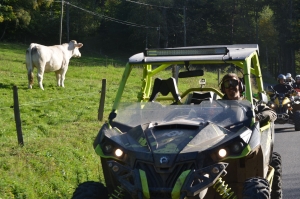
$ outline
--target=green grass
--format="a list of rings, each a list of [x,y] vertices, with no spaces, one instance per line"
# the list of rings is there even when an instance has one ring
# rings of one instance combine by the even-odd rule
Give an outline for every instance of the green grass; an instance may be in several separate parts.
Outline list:
[[[65,88],[57,87],[54,73],[45,73],[44,78],[44,92],[37,86],[36,71],[34,71],[35,76],[33,89],[28,89],[27,75],[25,63],[25,51],[27,46],[23,45],[0,43],[0,127],[0,141],[1,145],[0,158],[0,198],[6,199],[57,198],[70,198],[74,190],[79,183],[89,180],[103,181],[103,176],[100,164],[100,159],[93,150],[92,143],[103,122],[97,121],[101,86],[101,82],[103,78],[107,79],[107,93],[104,118],[106,118],[111,108],[123,69],[109,65],[97,65],[97,63],[105,63],[106,58],[98,58],[88,57],[83,54],[79,59],[72,58],[66,75]],[[17,136],[13,105],[13,85],[18,86],[18,92],[24,147],[19,146]],[[122,66],[126,63],[117,63]]]
[[[1,147],[0,156],[0,199],[31,199],[35,198],[48,199],[71,198],[73,192],[79,183],[90,180],[99,181],[104,181],[99,158],[94,151],[92,144],[103,122],[97,120],[101,86],[102,79],[107,79],[107,86],[104,117],[106,119],[111,109],[123,70],[126,63],[118,62],[110,58],[92,57],[82,53],[82,57],[78,59],[72,58],[66,75],[65,88],[57,87],[54,73],[45,73],[43,82],[45,90],[38,88],[36,77],[36,71],[34,71],[35,76],[33,89],[28,89],[27,74],[25,63],[25,51],[28,46],[8,43],[0,43],[0,143]],[[24,143],[23,147],[19,146],[17,136],[13,105],[13,85],[18,86],[18,93]],[[128,100],[137,95],[135,88],[139,89],[142,73],[142,69],[132,70],[130,88],[124,91],[124,98]],[[183,79],[184,84],[179,85],[179,91],[185,90],[188,83],[198,87],[199,78]],[[218,87],[217,76],[207,72],[205,76],[209,86]]]

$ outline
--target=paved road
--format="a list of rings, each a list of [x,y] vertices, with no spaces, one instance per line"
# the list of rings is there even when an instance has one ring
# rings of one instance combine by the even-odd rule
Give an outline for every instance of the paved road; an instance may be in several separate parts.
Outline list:
[[[274,151],[281,153],[283,168],[283,199],[296,199],[300,198],[300,131],[295,131],[293,125],[283,125],[275,124],[275,142]]]

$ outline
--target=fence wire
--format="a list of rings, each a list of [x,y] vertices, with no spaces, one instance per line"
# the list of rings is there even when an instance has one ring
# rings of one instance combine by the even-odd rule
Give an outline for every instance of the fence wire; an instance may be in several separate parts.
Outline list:
[[[21,104],[19,104],[19,107],[34,105],[36,105],[46,103],[52,102],[60,100],[74,99],[76,97],[82,96],[86,97],[84,96],[89,96],[94,94],[97,93],[101,93],[99,92],[89,92],[91,93],[86,93],[72,96],[61,98],[57,98],[44,101],[36,102]],[[12,105],[8,107],[0,107],[0,110],[9,109],[13,108],[13,105]]]

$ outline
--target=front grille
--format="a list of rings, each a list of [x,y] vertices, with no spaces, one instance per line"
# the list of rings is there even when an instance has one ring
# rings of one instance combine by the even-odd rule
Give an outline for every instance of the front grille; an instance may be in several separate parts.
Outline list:
[[[167,172],[161,172],[164,170],[160,168],[155,169],[154,164],[150,163],[141,162],[137,162],[136,168],[145,171],[150,192],[151,198],[162,199],[171,198],[171,192],[177,180],[182,173],[187,170],[192,170],[196,169],[195,164],[195,162],[188,162],[180,163],[176,164],[171,168],[166,169]],[[159,173],[155,171],[159,169]]]

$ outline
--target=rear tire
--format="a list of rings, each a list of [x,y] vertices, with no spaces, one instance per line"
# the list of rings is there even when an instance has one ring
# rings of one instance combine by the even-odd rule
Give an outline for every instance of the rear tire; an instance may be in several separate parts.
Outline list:
[[[244,183],[243,195],[243,199],[270,199],[270,190],[268,181],[266,179],[259,177],[254,177],[246,180]]]
[[[73,199],[108,199],[108,193],[107,189],[102,183],[98,182],[91,181],[87,181],[78,185],[78,186],[74,192],[72,198]]]
[[[298,110],[299,111],[295,111],[293,117],[294,122],[295,126],[295,131],[300,131],[300,111]]]

